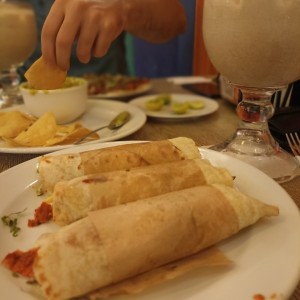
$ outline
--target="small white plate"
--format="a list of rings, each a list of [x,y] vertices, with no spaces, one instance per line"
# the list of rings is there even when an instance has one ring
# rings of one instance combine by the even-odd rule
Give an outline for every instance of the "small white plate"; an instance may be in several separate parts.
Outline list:
[[[138,108],[132,105],[118,101],[110,100],[102,100],[88,100],[88,106],[86,112],[79,119],[75,120],[84,126],[92,130],[108,124],[119,112],[126,110],[131,114],[131,118],[127,124],[117,130],[113,131],[106,129],[99,131],[100,139],[85,144],[113,141],[123,138],[135,132],[145,124],[147,118],[144,112]],[[73,147],[76,145],[56,145],[48,147],[12,147],[0,139],[0,152],[5,153],[14,153],[18,154],[23,153],[47,153],[67,148]],[[26,109],[24,105],[20,105],[1,110],[2,112],[16,110],[26,112]]]
[[[133,90],[119,90],[113,91],[106,93],[93,95],[89,95],[90,98],[98,98],[107,99],[111,98],[116,99],[120,99],[137,96],[147,92],[152,88],[152,84],[150,83],[144,83],[137,88]]]
[[[181,114],[176,114],[171,111],[170,105],[166,105],[159,111],[151,111],[145,108],[145,103],[148,101],[158,96],[159,95],[149,95],[141,97],[135,98],[128,103],[135,105],[146,113],[147,116],[156,118],[165,119],[170,119],[174,120],[178,119],[182,120],[183,119],[188,119],[201,117],[210,114],[214,112],[219,108],[219,104],[216,101],[209,98],[197,95],[187,94],[170,94],[173,102],[184,102],[196,100],[196,101],[201,100],[205,106],[201,109],[189,109],[185,114],[179,115]]]
[[[120,300],[159,300],[163,299],[182,300],[197,300],[201,299],[214,300],[252,300],[257,293],[263,295],[266,300],[283,300],[288,299],[296,287],[300,277],[300,217],[298,208],[290,197],[279,184],[257,169],[241,161],[221,153],[206,149],[201,149],[202,156],[210,161],[214,165],[227,168],[235,178],[234,182],[236,187],[241,191],[265,202],[279,207],[280,216],[263,220],[243,231],[217,245],[234,264],[232,268],[220,268],[200,269],[170,281],[154,287],[140,294],[114,298]],[[27,209],[18,220],[21,231],[17,237],[13,237],[6,226],[0,226],[0,261],[9,253],[17,249],[28,250],[42,233],[56,231],[58,227],[51,222],[34,228],[27,228],[27,220],[33,216],[35,208],[40,204],[41,198],[36,195],[32,186],[37,179],[36,166],[38,159],[35,158],[14,167],[0,174],[0,188],[1,192],[0,211],[0,216]],[[41,299],[23,291],[20,286],[24,287],[19,278],[15,278],[8,270],[0,265],[1,299],[15,299],[30,300]],[[113,142],[75,147],[57,152],[52,155],[76,152],[123,144],[125,142]]]

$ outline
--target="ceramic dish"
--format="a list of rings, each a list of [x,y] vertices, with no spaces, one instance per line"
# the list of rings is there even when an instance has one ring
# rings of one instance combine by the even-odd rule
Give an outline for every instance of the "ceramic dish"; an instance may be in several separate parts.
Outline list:
[[[279,217],[263,220],[253,226],[226,240],[217,246],[233,261],[233,267],[220,269],[216,268],[200,269],[136,295],[118,297],[117,300],[159,300],[163,299],[182,300],[216,299],[221,300],[235,299],[244,300],[256,299],[253,297],[259,294],[266,299],[287,300],[295,288],[300,279],[300,218],[299,211],[294,202],[281,186],[259,170],[245,163],[218,152],[206,149],[201,149],[202,156],[210,160],[214,165],[228,168],[235,178],[235,186],[241,191],[270,204],[277,205],[281,211]],[[12,237],[7,227],[0,226],[1,243],[0,248],[0,255],[1,259],[8,253],[17,249],[27,250],[43,232],[57,230],[57,226],[52,223],[29,229],[26,224],[41,200],[35,193],[32,186],[37,179],[36,169],[37,159],[33,159],[12,168],[0,174],[0,185],[1,193],[0,212],[1,216],[28,208],[19,220],[19,224],[22,229],[18,237]],[[15,278],[4,267],[0,267],[1,294],[3,299],[12,299],[33,300],[38,298],[22,290],[20,278]],[[53,153],[53,155],[81,151],[122,144],[122,142],[115,142],[102,144],[82,146]]]
[[[133,133],[142,127],[146,121],[146,116],[144,112],[138,108],[132,105],[118,101],[108,100],[88,100],[86,113],[76,120],[84,126],[92,130],[97,128],[103,125],[107,125],[119,112],[126,110],[131,114],[131,118],[127,124],[117,130],[113,131],[108,129],[104,129],[98,132],[100,135],[100,139],[89,143],[95,143],[113,141],[123,138]],[[74,147],[74,145],[56,145],[48,147],[12,147],[0,139],[0,152],[7,153],[46,153],[56,151],[61,149]],[[24,105],[20,105],[1,110],[1,111],[18,110],[26,112],[27,111]]]

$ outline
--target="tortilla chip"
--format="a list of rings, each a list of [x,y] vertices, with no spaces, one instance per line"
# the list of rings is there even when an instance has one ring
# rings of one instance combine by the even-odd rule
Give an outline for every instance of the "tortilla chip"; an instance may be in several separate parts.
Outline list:
[[[74,122],[76,123],[73,123],[65,125],[57,125],[57,133],[60,134],[69,134],[73,132],[78,128],[82,127],[82,125],[78,122]]]
[[[58,132],[56,136],[50,139],[46,142],[45,146],[58,145],[62,145],[71,144],[77,141],[82,137],[86,135],[92,131],[80,125],[81,124],[77,124],[77,126],[73,126],[73,131]],[[92,133],[85,141],[85,142],[89,142],[90,141],[99,139],[99,135],[96,133]]]
[[[21,132],[27,128],[33,123],[35,119],[32,117],[26,114],[19,111],[11,111],[7,112],[4,112],[0,113],[0,137],[5,138],[13,138],[15,137]]]
[[[19,111],[11,111],[9,112],[0,112],[0,138],[9,145],[13,147],[18,147],[22,146],[31,147],[44,146],[61,145],[72,144],[92,131],[84,126],[78,122],[66,125],[57,125],[54,114],[50,112],[45,114],[38,119]],[[84,141],[87,142],[95,140],[100,138],[97,133],[93,133]]]
[[[41,117],[35,122],[26,130],[20,133],[14,140],[14,142],[20,145],[29,147],[44,146],[49,139],[53,137],[56,133],[56,122],[55,117],[53,113],[50,112],[45,114]]]
[[[62,70],[57,67],[55,68],[46,64],[45,60],[41,57],[34,62],[24,75],[27,80],[30,87],[34,89],[41,90],[50,90],[62,88],[67,76],[67,72]]]

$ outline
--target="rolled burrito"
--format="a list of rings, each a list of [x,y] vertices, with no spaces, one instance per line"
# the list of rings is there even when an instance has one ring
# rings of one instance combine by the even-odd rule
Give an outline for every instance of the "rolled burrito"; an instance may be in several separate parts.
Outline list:
[[[124,170],[130,168],[156,164],[187,159],[199,158],[200,154],[199,150],[195,143],[192,139],[181,137],[172,139],[157,141],[127,144],[77,153],[54,156],[44,156],[39,159],[38,166],[38,172],[40,180],[41,188],[44,192],[52,192],[55,184],[62,180],[67,180],[84,175],[117,170]]]
[[[245,227],[254,224],[262,217],[278,215],[278,208],[264,203],[247,196],[232,188],[224,185],[217,184],[196,187],[169,193],[146,199],[107,208],[89,213],[88,217],[61,228],[57,232],[43,236],[37,242],[35,246],[36,251],[33,261],[33,271],[34,277],[40,285],[47,299],[55,300],[67,299],[85,294],[89,292],[108,285],[134,276],[196,253],[235,234]]]
[[[52,206],[53,212],[53,221],[59,225],[66,225],[86,216],[88,212],[124,203],[126,203],[170,192],[205,184],[221,183],[232,186],[233,184],[233,179],[230,173],[224,168],[217,168],[211,165],[208,160],[199,159],[191,159],[135,168],[127,170],[115,171],[78,177],[67,181],[62,181],[56,184],[54,189]]]

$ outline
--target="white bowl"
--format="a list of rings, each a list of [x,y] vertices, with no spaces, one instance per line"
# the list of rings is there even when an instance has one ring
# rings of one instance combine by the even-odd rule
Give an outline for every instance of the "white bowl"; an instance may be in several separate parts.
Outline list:
[[[68,77],[64,88],[52,90],[37,90],[29,88],[27,82],[20,84],[20,89],[24,102],[25,106],[29,113],[36,117],[40,117],[47,112],[52,112],[55,116],[58,124],[64,124],[73,121],[79,117],[85,112],[87,105],[88,94],[87,90],[88,84],[85,79],[74,77]]]

